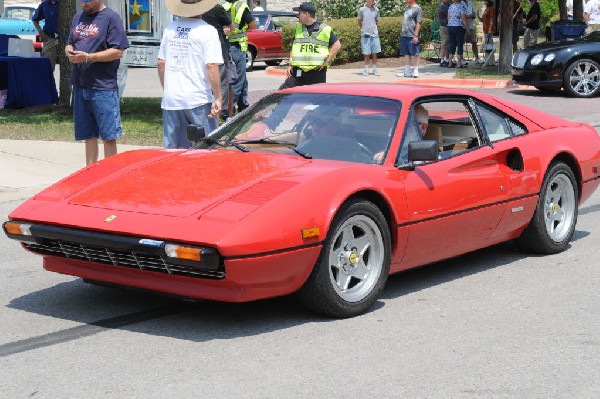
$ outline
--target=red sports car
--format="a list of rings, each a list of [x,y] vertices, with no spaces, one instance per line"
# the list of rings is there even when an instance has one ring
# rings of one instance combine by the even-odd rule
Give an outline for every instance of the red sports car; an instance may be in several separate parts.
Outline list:
[[[246,54],[246,68],[248,71],[252,69],[255,62],[263,61],[270,66],[278,65],[283,61],[289,59],[289,52],[283,48],[282,41],[282,25],[288,23],[299,23],[296,14],[291,12],[283,12],[270,11],[266,12],[252,12],[257,22],[257,29],[247,30],[248,44],[248,48]]]
[[[269,95],[207,137],[192,126],[188,133],[196,142],[194,150],[145,149],[123,153],[89,166],[44,190],[13,211],[3,226],[7,236],[21,241],[25,249],[43,255],[46,270],[81,277],[88,281],[143,289],[187,297],[238,302],[296,293],[310,309],[335,317],[351,317],[367,311],[380,296],[388,275],[512,239],[520,249],[549,255],[566,249],[575,229],[579,207],[600,184],[600,136],[590,125],[567,121],[524,106],[466,90],[370,83],[303,86]]]

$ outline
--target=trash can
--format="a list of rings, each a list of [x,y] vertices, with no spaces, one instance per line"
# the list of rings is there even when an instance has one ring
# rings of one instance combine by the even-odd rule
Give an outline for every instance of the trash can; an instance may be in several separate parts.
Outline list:
[[[583,37],[586,28],[586,24],[582,22],[578,22],[566,20],[562,20],[560,21],[552,22],[552,41],[567,40],[571,40]]]

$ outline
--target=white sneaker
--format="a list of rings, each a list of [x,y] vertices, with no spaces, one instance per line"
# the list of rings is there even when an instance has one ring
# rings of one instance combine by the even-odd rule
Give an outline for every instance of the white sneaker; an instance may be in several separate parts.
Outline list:
[[[419,72],[417,68],[415,68],[413,73],[412,76],[414,78],[418,78],[419,76]]]
[[[412,77],[412,72],[411,74],[410,70],[405,70],[404,72],[400,72],[395,75],[398,77]]]
[[[364,69],[362,74],[365,76],[367,76],[369,73],[368,68],[366,68]]]
[[[475,60],[476,64],[480,65],[483,64],[484,61],[480,58],[478,58]]]
[[[373,75],[378,76],[380,76],[380,74],[377,68],[374,68],[373,71]]]

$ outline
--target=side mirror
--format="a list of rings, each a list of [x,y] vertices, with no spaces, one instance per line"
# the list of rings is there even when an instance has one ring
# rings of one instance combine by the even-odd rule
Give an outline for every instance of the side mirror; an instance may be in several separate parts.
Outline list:
[[[187,140],[195,144],[204,138],[205,138],[205,131],[203,126],[196,125],[194,124],[190,124],[187,128],[186,136]]]
[[[408,161],[411,163],[417,161],[437,161],[439,154],[439,143],[434,140],[422,140],[418,141],[413,141],[408,143]]]

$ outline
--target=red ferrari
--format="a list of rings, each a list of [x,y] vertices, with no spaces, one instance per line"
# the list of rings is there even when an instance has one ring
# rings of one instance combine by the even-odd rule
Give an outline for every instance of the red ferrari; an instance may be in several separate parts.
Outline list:
[[[42,255],[46,270],[81,277],[91,282],[144,289],[186,297],[236,302],[255,300],[294,293],[311,309],[333,317],[352,317],[367,311],[382,293],[388,275],[509,240],[524,250],[548,255],[566,250],[577,223],[578,208],[600,184],[600,136],[590,125],[563,120],[537,110],[466,90],[381,84],[342,84],[298,87],[269,95],[205,138],[200,128],[188,130],[195,143],[193,150],[146,149],[123,153],[89,166],[44,190],[13,211],[3,226],[7,236],[20,241],[27,250]]]

